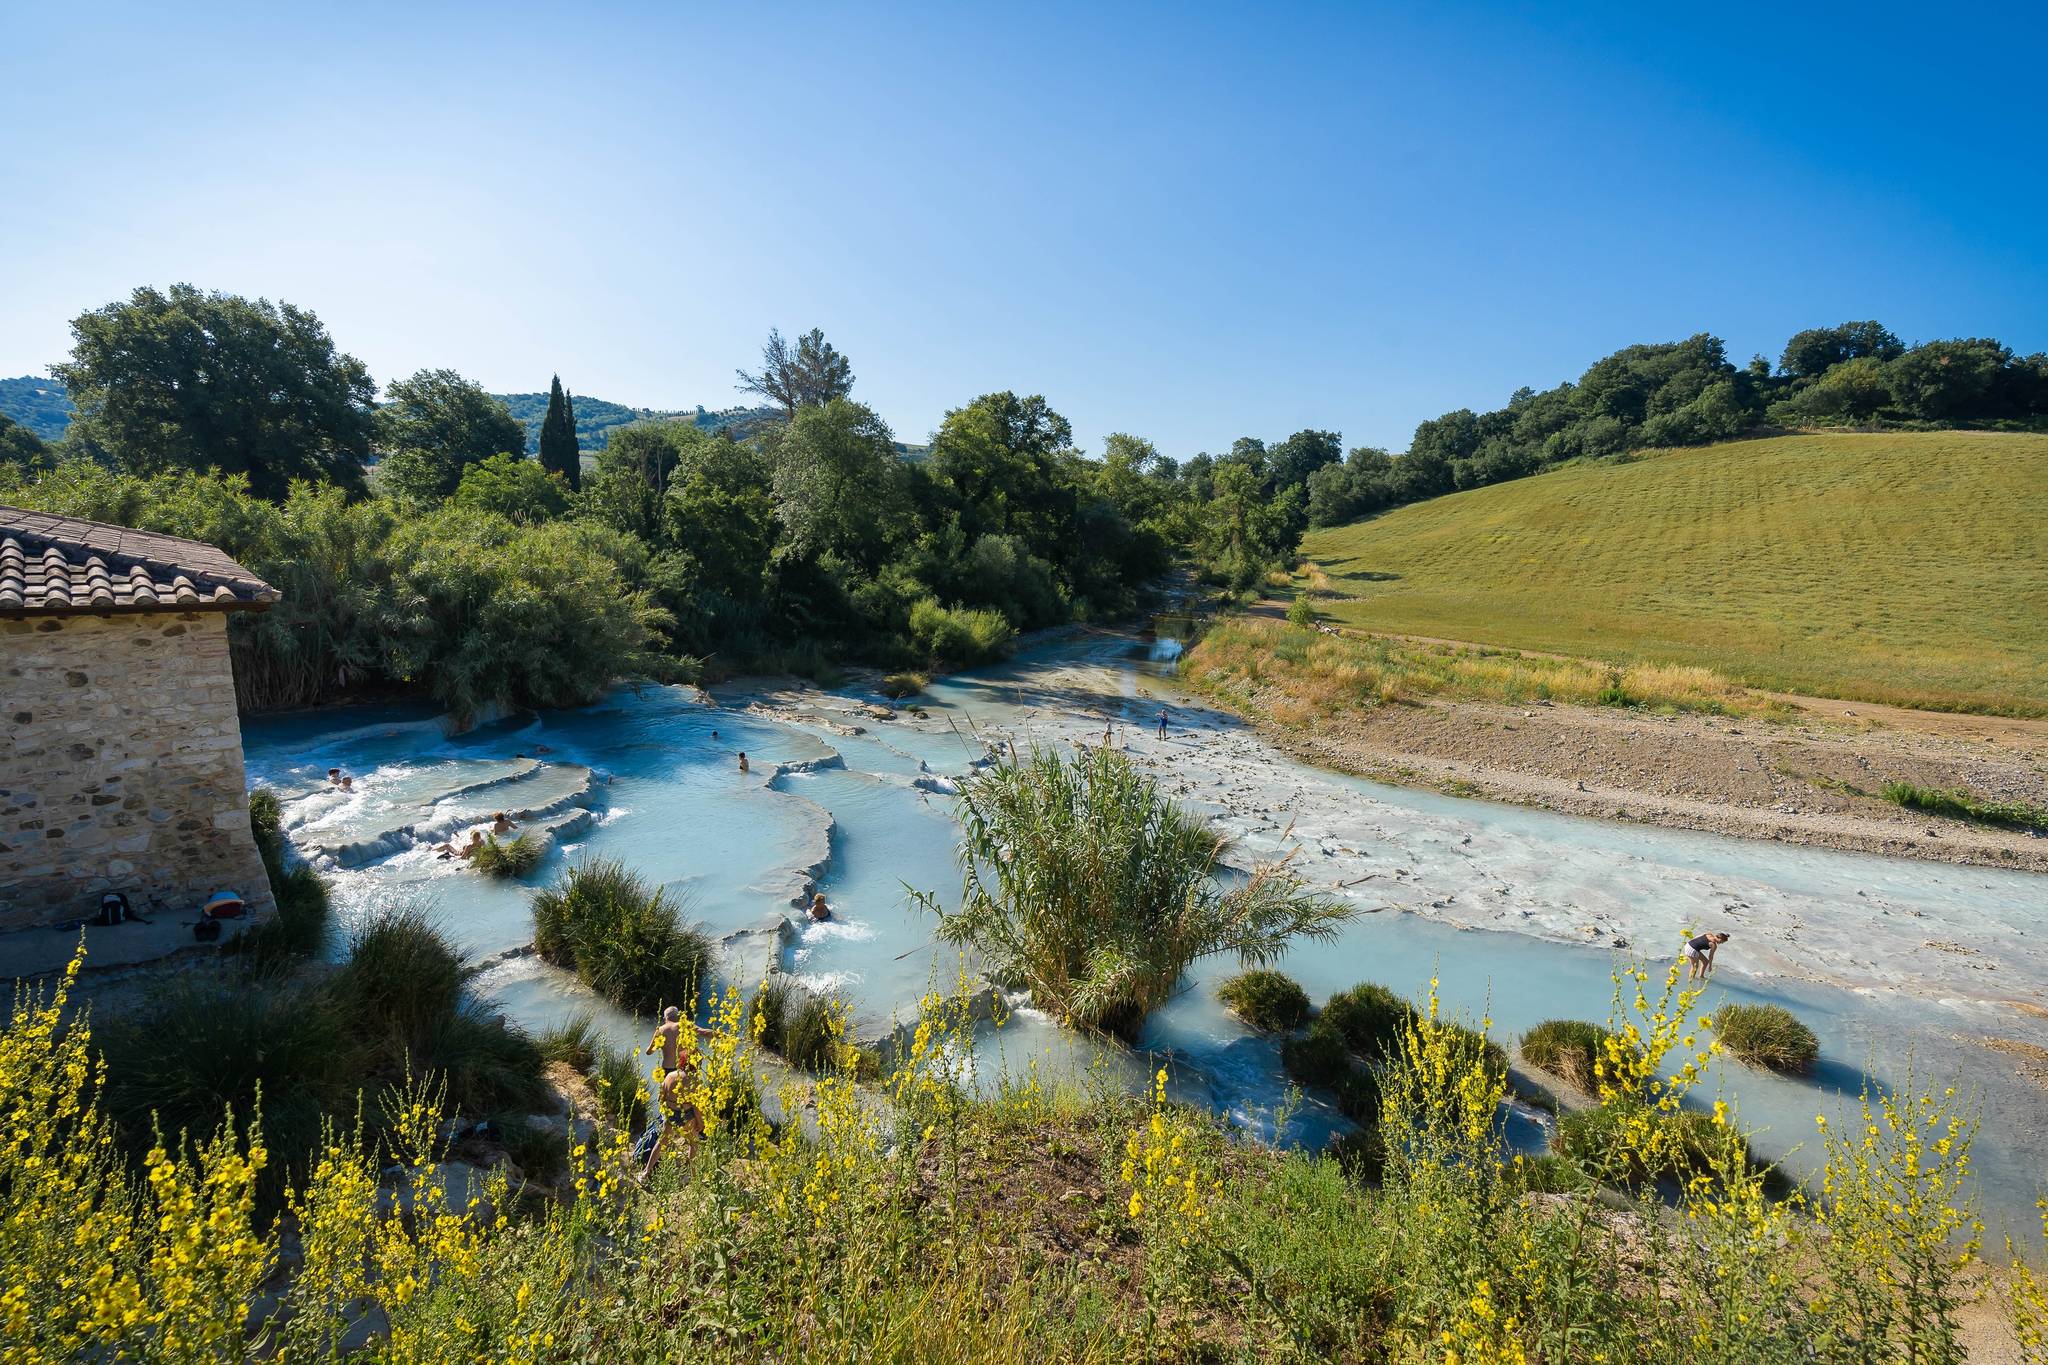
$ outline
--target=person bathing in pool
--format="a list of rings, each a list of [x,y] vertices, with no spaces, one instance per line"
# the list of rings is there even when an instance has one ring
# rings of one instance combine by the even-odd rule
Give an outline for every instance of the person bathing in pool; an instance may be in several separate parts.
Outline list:
[[[1726,932],[1711,932],[1698,935],[1688,940],[1684,952],[1688,967],[1688,980],[1705,980],[1711,975],[1718,947],[1729,940],[1730,934]]]

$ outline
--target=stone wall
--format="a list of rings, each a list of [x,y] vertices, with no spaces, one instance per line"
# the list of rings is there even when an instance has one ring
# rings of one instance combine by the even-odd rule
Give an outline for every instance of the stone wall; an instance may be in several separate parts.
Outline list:
[[[253,913],[271,909],[269,887],[250,831],[240,735],[224,614],[150,612],[115,616],[50,616],[0,621],[0,719],[6,739],[0,750],[0,930],[69,921],[95,914],[102,891],[123,890],[137,912],[190,918],[208,893],[228,887],[244,894]]]

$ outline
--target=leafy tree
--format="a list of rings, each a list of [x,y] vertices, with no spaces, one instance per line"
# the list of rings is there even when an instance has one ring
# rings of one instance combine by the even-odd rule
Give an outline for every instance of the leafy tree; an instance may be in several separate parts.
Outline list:
[[[539,458],[543,468],[560,476],[572,491],[581,487],[581,460],[572,401],[557,376],[552,377],[547,410],[542,422],[539,440]]]
[[[673,548],[676,570],[656,596],[676,617],[679,644],[694,653],[708,653],[744,633],[759,630],[770,586],[770,564],[779,529],[766,463],[753,447],[715,438],[690,447],[672,477],[661,508],[662,542]]]
[[[48,449],[44,442],[32,431],[15,423],[4,414],[0,414],[0,466],[11,465],[26,467],[42,467],[47,461]]]
[[[1310,477],[1319,469],[1334,464],[1343,458],[1341,434],[1334,431],[1303,429],[1267,450],[1272,480],[1276,488],[1300,486],[1305,489]]]
[[[450,369],[423,370],[390,386],[386,403],[374,416],[378,446],[390,451],[413,452],[413,458],[405,462],[406,491],[415,501],[434,502],[452,495],[468,467],[495,455],[524,453],[524,430],[502,401]]]
[[[1902,354],[1905,349],[1896,336],[1876,321],[1862,321],[1800,331],[1788,341],[1779,363],[1780,372],[1793,378],[1818,378],[1834,367],[1849,361],[1864,358],[1888,361]]]
[[[792,549],[800,554],[837,556],[856,567],[873,568],[883,560],[890,541],[900,535],[907,502],[891,429],[871,409],[840,397],[825,403],[800,407],[788,427],[771,438],[769,445],[776,510]]]
[[[2012,351],[1993,339],[1958,339],[1924,343],[1900,354],[1886,365],[1886,378],[1894,406],[1904,418],[1927,421],[1952,421],[2006,415],[1988,410],[2002,371],[2013,361]]]
[[[763,349],[762,371],[752,374],[742,370],[736,371],[741,392],[757,394],[783,409],[785,419],[793,421],[800,407],[819,406],[848,396],[854,381],[849,360],[826,342],[820,329],[815,328],[799,337],[793,352],[777,329],[773,329]]]
[[[618,530],[634,535],[658,547],[665,546],[661,508],[672,478],[688,452],[715,438],[686,421],[642,422],[614,430],[604,449],[598,452],[594,472],[584,489],[583,505],[588,513]]]
[[[360,361],[338,352],[317,316],[303,309],[176,284],[166,292],[140,287],[128,299],[82,315],[71,323],[75,341],[70,361],[53,367],[79,409],[71,433],[81,449],[102,454],[124,469],[143,474],[169,469],[208,470],[247,477],[250,489],[263,498],[281,500],[293,478],[313,479],[358,492],[371,442],[374,384]]]
[[[506,453],[495,455],[466,469],[452,499],[453,506],[501,516],[517,524],[532,526],[561,515],[570,505],[572,494],[560,475],[523,456]]]
[[[1195,552],[1210,576],[1240,592],[1255,586],[1267,570],[1291,559],[1300,539],[1294,524],[1300,519],[1301,491],[1290,486],[1276,498],[1267,496],[1254,463],[1232,458],[1216,464],[1212,498],[1204,509]]]
[[[1811,419],[1862,422],[1872,420],[1892,402],[1887,363],[1876,356],[1861,356],[1837,364],[1789,399],[1774,406],[1772,413],[1777,420],[1795,422]]]
[[[1019,535],[1033,554],[1051,560],[1057,558],[1063,533],[1072,523],[1076,498],[1058,457],[1072,446],[1071,425],[1038,395],[1022,398],[1008,391],[982,396],[965,407],[947,412],[933,440],[927,468],[968,544],[985,534]]]

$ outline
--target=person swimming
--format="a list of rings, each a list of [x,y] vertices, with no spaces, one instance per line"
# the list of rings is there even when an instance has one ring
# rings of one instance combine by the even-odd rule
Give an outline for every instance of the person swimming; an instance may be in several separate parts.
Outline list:
[[[516,822],[510,819],[503,811],[495,813],[491,833],[495,835],[502,835],[510,832],[517,827]]]
[[[745,752],[740,750],[738,757],[738,771],[743,774],[748,773],[750,769],[749,761]]]
[[[832,917],[832,912],[821,892],[815,893],[808,911],[809,918],[814,922],[822,922],[829,921]]]

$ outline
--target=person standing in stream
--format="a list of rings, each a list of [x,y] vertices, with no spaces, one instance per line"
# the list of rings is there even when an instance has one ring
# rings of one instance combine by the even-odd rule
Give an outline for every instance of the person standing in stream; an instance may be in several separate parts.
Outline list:
[[[1711,974],[1718,947],[1730,939],[1730,934],[1726,932],[1711,932],[1698,935],[1688,940],[1684,952],[1688,967],[1688,979],[1705,981]]]

